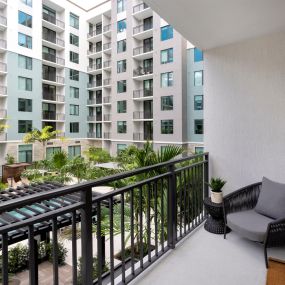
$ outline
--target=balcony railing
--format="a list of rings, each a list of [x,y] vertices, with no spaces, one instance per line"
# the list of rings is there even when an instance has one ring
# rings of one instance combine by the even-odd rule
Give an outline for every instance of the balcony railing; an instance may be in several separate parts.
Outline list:
[[[3,62],[0,62],[0,72],[7,72],[7,64]]]
[[[111,133],[109,132],[104,132],[104,137],[103,135],[104,139],[110,139],[111,137]]]
[[[102,50],[102,46],[98,46],[96,47],[95,45],[95,47],[88,49],[87,52],[88,55],[93,54],[99,52],[103,51]]]
[[[145,3],[141,3],[136,5],[133,7],[133,12],[134,14],[142,11],[150,7]]]
[[[111,114],[104,114],[104,121],[111,121]]]
[[[107,43],[106,42],[103,46],[103,50],[107,50],[111,48],[111,42]]]
[[[65,102],[65,97],[66,96],[62,95],[47,93],[43,93],[43,100],[46,100],[60,102]]]
[[[150,30],[153,28],[153,25],[146,25],[142,24],[142,25],[137,26],[133,28],[133,35],[135,35],[139,33],[141,33],[145,31]]]
[[[63,113],[58,113],[46,111],[43,111],[42,116],[43,120],[52,120],[56,121],[57,120],[61,121],[65,120],[65,114]]]
[[[2,95],[7,95],[7,87],[5,86],[0,86],[0,97],[1,95],[4,96]]]
[[[2,39],[0,39],[0,48],[5,49],[7,48],[7,41]]]
[[[87,121],[94,122],[92,121],[97,121],[101,122],[102,120],[102,114],[98,114],[94,115],[88,115],[87,117]]]
[[[87,84],[87,88],[89,88],[102,87],[102,80],[97,80],[99,81],[94,81],[90,82]]]
[[[139,89],[141,90],[134,90],[133,93],[133,98],[136,99],[140,98],[153,96],[153,89],[148,90],[144,89]]]
[[[49,34],[47,34],[43,33],[43,40],[48,41],[59,46],[64,47],[65,47],[65,41]]]
[[[107,104],[110,103],[111,103],[111,96],[105,96],[107,97],[103,97],[103,103]]]
[[[111,83],[111,78],[108,78],[103,80],[103,85],[105,86],[109,86]]]
[[[44,60],[56,63],[57,64],[64,66],[65,64],[65,60],[62,58],[56,57],[56,56],[52,54],[46,53],[43,52],[42,55],[43,60]]]
[[[1,15],[0,16],[0,25],[7,26],[7,18]]]
[[[138,47],[133,49],[133,55],[135,56],[149,52],[153,51],[153,46],[151,45],[146,45],[144,46]]]
[[[105,25],[103,28],[103,32],[105,33],[111,30],[111,24],[107,24],[109,25]]]
[[[104,68],[108,68],[111,67],[111,60],[106,60],[108,61],[104,61],[103,66]]]
[[[88,39],[94,37],[98,35],[101,35],[102,33],[102,29],[100,30],[95,30],[97,29],[94,30],[91,32],[87,34],[87,37]]]
[[[29,258],[28,267],[30,284],[39,284],[38,278],[44,271],[39,272],[38,263],[38,240],[35,236],[52,236],[53,252],[52,256],[53,278],[52,284],[59,284],[58,244],[59,236],[59,229],[68,226],[71,240],[70,253],[71,259],[70,276],[72,276],[72,284],[78,284],[78,253],[80,249],[82,279],[80,283],[85,285],[98,284],[127,284],[171,249],[175,248],[177,243],[190,234],[193,230],[204,222],[206,214],[203,208],[203,199],[208,196],[208,154],[200,154],[143,168],[121,173],[76,185],[63,187],[59,184],[48,184],[50,187],[33,184],[30,195],[24,195],[26,188],[20,188],[10,193],[10,197],[1,202],[0,209],[1,216],[9,221],[0,226],[2,265],[1,275],[3,284],[9,284],[8,256],[8,245],[17,239],[26,240],[29,247]],[[93,188],[107,185],[123,185],[106,194],[94,195]],[[93,257],[97,258],[96,269],[98,278],[93,280],[94,265]],[[107,272],[103,273],[106,269],[106,249],[109,257]],[[25,218],[12,218],[14,213]],[[9,191],[4,191],[5,196],[9,197]],[[121,260],[117,259],[118,248]],[[119,235],[115,242],[115,236],[119,231]],[[128,183],[124,185],[125,181],[136,181]],[[46,209],[44,213],[37,209]],[[30,211],[24,211],[27,206]],[[116,241],[120,240],[119,247]]]
[[[7,133],[0,133],[0,141],[6,141],[7,139]]]
[[[102,69],[102,64],[92,64],[94,65],[89,65],[87,68],[87,72],[90,72]]]
[[[138,120],[143,119],[141,120],[146,119],[153,119],[153,112],[149,111],[137,111],[133,112],[133,119]]]
[[[6,118],[7,116],[7,110],[3,109],[0,109],[0,118]]]
[[[56,75],[52,73],[43,73],[43,79],[48,81],[52,81],[60,84],[64,84],[65,82],[65,78],[61,76]]]
[[[139,76],[141,76],[151,74],[153,73],[153,66],[149,66],[147,67],[140,67],[136,69],[133,71],[133,75],[134,77]]]
[[[65,28],[65,23],[62,21],[44,12],[43,13],[43,18],[44,20],[49,22],[63,29]]]

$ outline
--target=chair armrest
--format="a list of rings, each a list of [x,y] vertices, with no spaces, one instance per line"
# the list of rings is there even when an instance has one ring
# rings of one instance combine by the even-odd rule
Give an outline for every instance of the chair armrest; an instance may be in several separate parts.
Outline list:
[[[285,217],[280,219],[279,219],[272,222],[268,224],[267,233],[265,241],[265,246],[267,247],[284,246],[285,244]]]
[[[258,182],[235,191],[227,195],[223,198],[223,205],[225,221],[226,221],[226,215],[230,213],[237,212],[245,210],[253,209],[256,206],[260,191],[262,182]]]

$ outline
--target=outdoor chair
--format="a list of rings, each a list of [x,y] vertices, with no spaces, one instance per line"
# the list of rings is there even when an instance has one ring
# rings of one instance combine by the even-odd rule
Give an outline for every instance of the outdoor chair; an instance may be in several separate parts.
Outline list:
[[[268,268],[267,248],[273,247],[284,246],[285,244],[285,184],[278,183],[270,180],[264,177],[262,182],[257,183],[247,186],[225,196],[223,201],[224,217],[225,221],[224,238],[226,238],[227,231],[227,227],[236,232],[243,237],[256,242],[263,243],[264,247],[264,254],[266,266]]]

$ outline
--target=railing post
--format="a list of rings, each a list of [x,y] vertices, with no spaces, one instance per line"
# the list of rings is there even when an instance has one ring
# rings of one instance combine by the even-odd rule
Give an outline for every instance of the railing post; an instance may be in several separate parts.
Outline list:
[[[81,192],[81,201],[85,203],[85,207],[81,209],[81,236],[82,256],[82,284],[89,285],[93,284],[92,276],[93,266],[93,261],[92,238],[92,190],[91,188]]]
[[[177,215],[176,194],[176,183],[175,166],[174,164],[170,164],[168,169],[170,173],[169,180],[169,182],[167,192],[167,241],[168,247],[174,249],[175,247],[176,242],[177,238]]]
[[[204,166],[204,197],[208,197],[209,195],[209,185],[208,187],[209,179],[209,155],[207,152],[204,156],[205,163],[203,164]]]

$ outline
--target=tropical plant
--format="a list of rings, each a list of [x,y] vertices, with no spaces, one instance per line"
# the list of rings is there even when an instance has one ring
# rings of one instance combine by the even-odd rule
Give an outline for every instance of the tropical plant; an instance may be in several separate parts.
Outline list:
[[[42,144],[43,148],[43,160],[45,156],[45,149],[47,142],[51,140],[51,139],[55,139],[57,135],[61,133],[61,131],[55,130],[54,131],[52,126],[45,126],[42,130],[34,129],[26,134],[23,139],[24,143],[33,143],[38,142]]]
[[[212,190],[212,192],[218,192],[218,193],[222,192],[222,189],[223,187],[226,183],[226,181],[222,179],[217,177],[217,178],[212,177],[209,184],[208,184],[209,186]]]
[[[87,157],[90,162],[99,163],[103,163],[111,161],[111,157],[108,151],[105,150],[101,148],[94,147],[90,147],[87,151],[84,152],[85,156]]]
[[[85,180],[87,170],[88,168],[88,163],[85,162],[83,157],[79,156],[76,156],[69,160],[66,166],[66,168],[67,172],[77,178],[78,183],[80,183],[84,178]]]
[[[46,259],[50,261],[51,262],[53,262],[53,247],[54,245],[52,241],[48,242],[42,241],[44,242],[40,242],[38,246],[39,258],[42,259]],[[58,263],[60,266],[65,264],[65,258],[66,260],[68,250],[64,247],[64,244],[60,241],[58,241],[57,246]]]
[[[6,157],[5,158],[6,162],[8,165],[16,163],[15,162],[15,157],[7,153]]]

